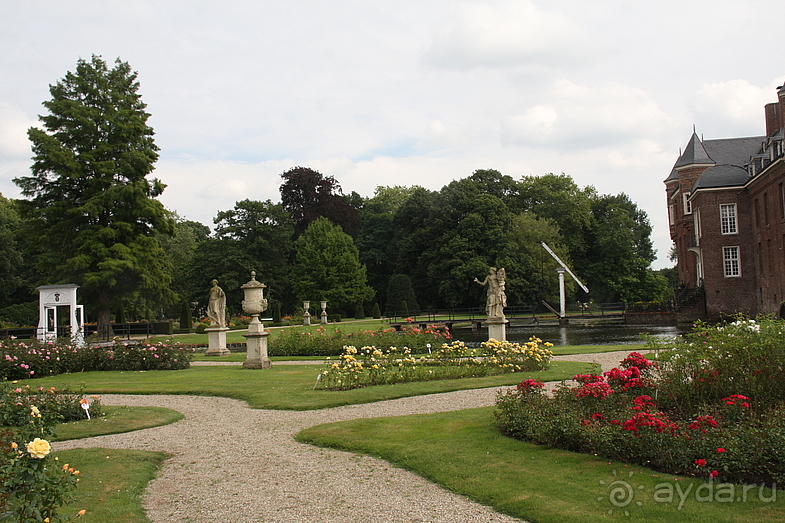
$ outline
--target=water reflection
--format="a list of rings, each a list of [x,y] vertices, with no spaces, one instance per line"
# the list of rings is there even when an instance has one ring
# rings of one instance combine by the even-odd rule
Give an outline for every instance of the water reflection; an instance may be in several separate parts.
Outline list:
[[[557,346],[572,345],[606,345],[639,344],[645,341],[642,336],[644,333],[658,338],[669,339],[691,331],[691,326],[647,325],[599,325],[595,326],[573,325],[562,327],[555,325],[541,326],[511,327],[506,331],[508,340],[514,342],[527,342],[531,336],[536,336],[545,342],[550,342]],[[482,329],[478,332],[473,332],[469,329],[455,329],[454,338],[466,342],[482,342],[488,339],[487,329]]]

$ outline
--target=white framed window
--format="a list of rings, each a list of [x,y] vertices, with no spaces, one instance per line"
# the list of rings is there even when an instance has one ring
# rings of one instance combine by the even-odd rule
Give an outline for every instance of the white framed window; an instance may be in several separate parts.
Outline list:
[[[695,243],[696,247],[700,245],[700,240],[702,236],[702,229],[700,208],[697,208],[693,213],[693,222]]]
[[[721,229],[721,233],[725,235],[730,234],[738,234],[737,219],[737,208],[735,203],[731,204],[720,204]]]
[[[723,247],[723,255],[724,277],[741,277],[739,251],[739,246],[733,246],[731,247]]]
[[[684,193],[683,194],[683,204],[684,214],[691,214],[692,212],[692,206],[690,201],[689,200],[691,194],[690,192],[686,192]]]

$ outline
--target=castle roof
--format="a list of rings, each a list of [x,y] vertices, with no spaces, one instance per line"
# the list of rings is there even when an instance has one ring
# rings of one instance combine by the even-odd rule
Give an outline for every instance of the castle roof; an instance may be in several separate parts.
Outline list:
[[[693,192],[699,189],[716,188],[739,186],[744,185],[751,177],[746,168],[734,165],[721,164],[709,167],[702,172],[692,189]]]
[[[746,167],[751,157],[759,152],[766,138],[762,136],[723,139],[701,140],[694,132],[684,151],[676,162],[669,176],[665,181],[673,181],[678,179],[677,168],[692,165],[710,165],[730,167],[735,166],[746,172]],[[731,176],[728,169],[719,169],[710,174],[710,179],[705,181],[702,187],[723,187],[729,185],[714,185],[714,178],[718,177],[725,183],[733,179],[739,179],[737,175]],[[698,188],[701,183],[699,178],[694,188]],[[746,179],[740,183],[746,183]]]
[[[750,157],[760,152],[762,145],[767,139],[763,136],[749,137],[709,140],[703,142],[707,152],[712,159],[718,164],[725,164],[743,167],[749,163]]]
[[[709,155],[700,139],[694,132],[684,151],[673,167],[676,168],[688,165],[699,164],[712,164],[716,163]]]

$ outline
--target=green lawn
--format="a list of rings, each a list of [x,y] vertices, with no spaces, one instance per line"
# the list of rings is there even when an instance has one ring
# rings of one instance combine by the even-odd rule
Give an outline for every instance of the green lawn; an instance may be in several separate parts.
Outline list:
[[[599,481],[612,482],[611,467],[596,458],[532,446],[498,435],[491,419],[491,408],[434,415],[357,421],[309,429],[301,434],[301,439],[379,456],[511,515],[523,509],[531,521],[586,521],[588,517],[607,517],[608,503],[583,506],[605,492]],[[530,376],[545,381],[558,381],[597,369],[595,365],[572,362],[553,362],[549,371],[466,379],[402,384],[336,392],[312,389],[321,365],[275,365],[270,370],[246,370],[238,366],[203,366],[177,371],[123,372],[89,372],[25,381],[32,386],[83,388],[86,393],[191,394],[229,397],[245,401],[253,408],[294,409],[314,409],[474,388],[513,385]],[[78,499],[63,510],[65,514],[88,509],[82,521],[136,523],[148,522],[139,503],[141,494],[165,456],[158,453],[93,449],[58,452],[59,459],[76,465],[82,471]],[[58,431],[59,440],[126,431],[177,421],[182,415],[164,408],[105,407],[108,417],[62,425]],[[710,510],[705,519],[673,519],[677,521],[755,521],[749,518],[723,519]],[[566,348],[556,353],[600,352],[596,346]],[[245,355],[238,353],[218,360],[244,361]],[[764,508],[767,515],[778,505],[768,504]],[[612,350],[636,350],[628,346],[615,346]],[[751,504],[744,507],[744,515],[754,508]],[[655,505],[656,513],[664,511],[661,505]]]
[[[622,352],[645,351],[647,347],[643,344],[627,344],[623,345],[589,345],[555,346],[549,348],[556,355],[589,354],[607,352]],[[227,356],[205,356],[202,352],[193,354],[193,361],[222,362],[244,362],[247,356],[245,352],[233,352]],[[323,357],[307,356],[299,356],[277,357],[274,356],[270,358],[273,362],[280,361],[306,361],[323,360]],[[425,356],[418,354],[414,357]]]
[[[385,418],[362,419],[317,426],[302,431],[297,437],[298,441],[371,455],[412,471],[449,489],[502,512],[527,521],[542,523],[583,523],[596,520],[665,523],[694,522],[740,522],[785,521],[785,495],[775,502],[765,502],[780,492],[751,488],[745,493],[742,486],[722,487],[706,482],[664,474],[587,455],[568,452],[515,440],[501,435],[496,428],[491,407],[446,413]],[[611,501],[612,492],[618,495],[615,506]]]
[[[178,421],[184,417],[181,413],[167,408],[156,407],[101,406],[106,415],[86,420],[82,420],[60,424],[57,428],[55,441],[59,441],[97,436],[101,435],[114,434],[169,424]]]
[[[365,320],[353,320],[337,323],[332,323],[325,326],[318,324],[306,327],[300,325],[281,327],[267,327],[270,331],[270,336],[267,340],[272,340],[284,329],[295,329],[315,333],[318,328],[327,328],[329,333],[337,329],[345,333],[350,333],[365,330],[376,330],[390,326],[386,321],[377,319],[367,319]],[[200,334],[193,333],[191,334],[178,334],[170,336],[157,336],[150,338],[151,342],[161,342],[169,340],[186,344],[208,345],[208,335],[204,333]],[[241,330],[231,330],[226,332],[226,343],[243,343],[247,340],[242,335],[247,333],[247,329]]]
[[[624,344],[622,345],[579,345],[557,346],[550,347],[550,350],[556,355],[590,354],[608,352],[621,352],[646,351],[646,344]]]
[[[123,450],[95,448],[54,451],[51,457],[57,459],[56,466],[68,464],[79,470],[79,482],[73,501],[60,509],[60,514],[85,523],[150,523],[141,506],[141,498],[147,485],[155,477],[155,472],[167,457],[165,453],[134,450]],[[183,418],[182,414],[170,409],[154,407],[103,406],[105,416],[61,424],[56,429],[57,437],[52,441],[60,441],[132,431],[171,423]],[[82,509],[87,511],[83,517],[73,518]]]
[[[227,397],[245,401],[253,408],[296,410],[318,409],[352,404],[365,403],[411,396],[477,388],[513,385],[530,377],[545,381],[557,381],[566,380],[579,373],[585,373],[597,367],[591,364],[558,361],[552,363],[548,371],[508,374],[478,378],[394,384],[344,391],[313,390],[318,373],[323,369],[323,365],[277,365],[265,370],[250,370],[237,366],[196,366],[185,370],[134,372],[130,371],[90,372],[61,375],[25,381],[32,387],[36,386],[78,389],[83,386],[86,393],[93,394],[111,393],[130,394],[186,394]]]
[[[155,477],[155,472],[167,457],[164,453],[133,450],[95,449],[79,449],[55,452],[59,463],[69,463],[80,471],[80,482],[75,494],[76,498],[73,502],[61,508],[60,513],[71,516],[73,521],[79,521],[85,523],[150,523],[141,505],[141,498],[148,483]],[[83,517],[79,518],[74,517],[77,512],[83,509],[87,511]]]

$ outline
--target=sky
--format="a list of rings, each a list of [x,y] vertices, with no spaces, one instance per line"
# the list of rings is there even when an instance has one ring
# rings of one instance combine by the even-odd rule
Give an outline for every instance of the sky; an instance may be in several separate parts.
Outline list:
[[[495,169],[513,177],[567,173],[580,187],[594,186],[600,194],[626,193],[649,215],[658,256],[653,268],[672,267],[663,182],[694,130],[706,139],[765,135],[763,106],[776,100],[776,87],[785,84],[781,47],[781,3],[758,0],[660,0],[653,2],[626,0],[224,0],[220,2],[197,0],[29,0],[0,2],[0,193],[9,198],[22,197],[12,178],[29,175],[32,154],[26,132],[46,110],[40,103],[50,98],[49,87],[75,68],[77,59],[100,55],[111,64],[118,57],[135,69],[161,154],[153,174],[168,186],[159,199],[181,217],[211,225],[216,214],[243,199],[280,201],[281,172],[303,165],[335,178],[345,192],[372,197],[377,186],[418,185],[434,191],[479,169]]]

